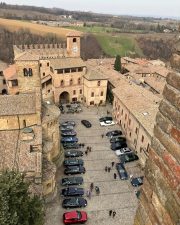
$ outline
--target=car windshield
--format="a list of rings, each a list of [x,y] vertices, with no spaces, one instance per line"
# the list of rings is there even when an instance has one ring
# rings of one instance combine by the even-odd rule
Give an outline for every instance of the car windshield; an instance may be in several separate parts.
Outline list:
[[[136,179],[139,181],[137,182],[142,183],[143,182],[141,178],[140,177]]]
[[[79,221],[82,217],[82,216],[80,211],[77,211],[77,218]]]

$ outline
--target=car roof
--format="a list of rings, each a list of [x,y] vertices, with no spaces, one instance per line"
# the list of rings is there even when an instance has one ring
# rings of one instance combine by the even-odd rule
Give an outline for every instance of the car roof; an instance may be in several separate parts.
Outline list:
[[[65,215],[66,219],[77,218],[77,211],[73,211],[69,212],[66,212]]]

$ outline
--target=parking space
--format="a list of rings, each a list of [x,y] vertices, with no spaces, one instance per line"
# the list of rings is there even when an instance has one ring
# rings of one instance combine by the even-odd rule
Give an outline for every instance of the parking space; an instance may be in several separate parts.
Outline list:
[[[87,225],[132,225],[133,222],[138,201],[135,194],[135,188],[130,184],[130,180],[121,181],[118,175],[116,181],[113,174],[117,172],[116,168],[111,166],[111,162],[119,162],[119,158],[115,154],[110,148],[110,144],[108,139],[106,136],[102,137],[102,134],[106,134],[109,130],[120,129],[117,125],[106,127],[101,127],[99,124],[99,117],[106,116],[107,110],[110,111],[110,108],[103,107],[97,108],[96,107],[88,108],[83,107],[83,112],[75,114],[66,114],[61,115],[61,122],[72,120],[77,124],[75,128],[80,143],[85,143],[85,147],[80,149],[85,153],[87,146],[91,147],[93,151],[83,155],[84,165],[86,169],[86,173],[82,175],[84,179],[84,184],[81,186],[85,188],[85,192],[90,188],[90,184],[92,183],[100,188],[100,194],[96,194],[95,190],[92,191],[92,194],[90,199],[85,196],[88,201],[87,207],[80,209],[87,212],[88,218]],[[63,225],[62,217],[63,213],[70,210],[66,210],[61,207],[63,198],[58,195],[54,202],[47,205],[46,216],[46,221],[45,225]],[[142,172],[138,166],[137,162],[126,163],[126,167],[128,174],[132,174],[136,176],[142,175]],[[80,123],[82,119],[89,120],[92,124],[92,128],[87,128]],[[66,177],[63,173],[64,167],[60,167],[57,176],[58,184],[62,177]],[[113,210],[117,213],[114,218],[109,216],[109,210]],[[105,171],[105,166],[111,167],[110,173]],[[59,191],[62,188],[59,184]]]

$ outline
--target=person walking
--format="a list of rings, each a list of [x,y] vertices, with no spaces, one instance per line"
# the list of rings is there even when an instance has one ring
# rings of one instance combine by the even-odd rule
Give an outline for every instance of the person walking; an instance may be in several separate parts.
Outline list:
[[[91,146],[90,148],[89,146],[89,152],[93,151],[92,150]]]
[[[117,176],[116,172],[115,174],[114,172],[114,178],[116,181]]]
[[[94,184],[92,183],[91,182],[90,187],[91,193],[94,188]]]
[[[110,163],[112,164],[112,167],[114,167],[115,162]]]
[[[109,215],[111,218],[112,212],[112,210],[109,210]]]
[[[113,219],[115,217],[116,213],[114,210],[113,213],[112,212],[113,215]]]
[[[101,135],[103,139],[104,135],[104,134]]]
[[[106,173],[108,171],[108,167],[106,165],[105,170]]]
[[[111,167],[108,167],[108,172],[112,171],[111,170]]]
[[[85,153],[86,157],[88,155],[88,151],[86,149]]]

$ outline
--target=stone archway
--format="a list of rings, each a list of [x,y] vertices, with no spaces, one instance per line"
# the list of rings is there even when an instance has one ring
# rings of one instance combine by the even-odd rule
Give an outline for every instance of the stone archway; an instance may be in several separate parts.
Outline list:
[[[70,94],[67,92],[65,91],[61,93],[59,99],[60,104],[63,104],[71,102],[70,101]]]

